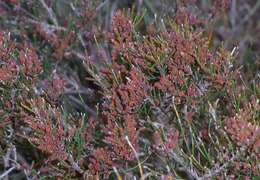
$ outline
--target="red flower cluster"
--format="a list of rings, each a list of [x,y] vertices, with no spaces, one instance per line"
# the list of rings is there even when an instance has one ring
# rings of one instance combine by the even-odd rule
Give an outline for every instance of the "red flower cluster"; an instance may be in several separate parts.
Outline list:
[[[20,74],[32,83],[34,83],[35,79],[35,77],[39,75],[42,71],[42,68],[41,63],[35,50],[27,44],[23,43],[24,44],[19,44],[15,43],[10,40],[10,33],[8,36],[6,33],[2,32],[0,34],[0,58],[2,62],[1,61],[0,72],[0,80],[7,82],[13,79],[14,81],[14,79],[18,80]],[[19,56],[18,57],[16,60],[16,56]],[[18,51],[18,55],[17,54],[17,49]]]
[[[0,71],[0,81],[5,82],[7,82],[13,79],[16,75],[18,71],[18,68],[17,63],[11,56],[15,47],[15,44],[10,41],[10,35],[8,35],[4,32],[0,32]]]
[[[138,151],[138,127],[137,118],[138,118],[135,114],[135,110],[140,103],[141,103],[146,95],[145,84],[141,74],[134,67],[130,70],[129,75],[130,77],[125,80],[126,82],[121,84],[118,86],[115,84],[112,91],[111,97],[109,99],[110,103],[104,106],[105,111],[102,112],[103,117],[105,120],[105,126],[102,130],[105,136],[104,140],[109,146],[108,150],[111,152],[108,154],[103,154],[107,156],[113,157],[114,162],[121,160],[130,161],[134,161],[135,155],[133,151],[126,140],[127,135],[132,146]],[[104,160],[95,155],[95,164]],[[110,161],[106,163],[106,164],[110,164]]]
[[[49,161],[58,160],[66,160],[68,156],[66,152],[65,145],[65,141],[70,139],[74,136],[75,129],[69,129],[67,133],[62,122],[62,117],[61,112],[57,109],[49,109],[46,106],[46,102],[42,99],[36,99],[31,102],[31,107],[34,115],[30,115],[23,112],[23,120],[30,126],[35,133],[31,135],[27,135],[27,139],[33,143],[37,145],[40,150],[50,155],[48,159]],[[55,120],[55,123],[52,122]]]
[[[54,74],[54,77],[50,80],[47,79],[43,81],[44,87],[44,91],[45,89],[46,94],[48,97],[49,101],[54,102],[56,102],[64,90],[64,88],[66,84],[64,79],[58,75],[56,74]]]
[[[247,110],[242,110],[240,113],[233,117],[227,118],[225,122],[226,122],[226,130],[231,136],[235,143],[240,146],[246,146],[250,145],[252,147],[253,153],[254,151],[259,158],[260,156],[260,128],[257,124],[249,122],[251,115],[251,111]]]

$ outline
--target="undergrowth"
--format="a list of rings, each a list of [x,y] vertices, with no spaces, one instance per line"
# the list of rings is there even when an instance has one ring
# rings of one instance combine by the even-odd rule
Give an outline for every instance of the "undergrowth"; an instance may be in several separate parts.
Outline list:
[[[133,10],[123,11],[119,10],[111,15],[111,26],[104,24],[103,30],[95,25],[99,18],[96,13],[101,6],[94,10],[88,3],[88,9],[77,12],[75,5],[79,6],[85,4],[70,4],[70,22],[66,22],[58,12],[59,5],[52,9],[49,4],[42,0],[35,4],[42,5],[48,15],[49,23],[33,18],[42,11],[29,6],[33,2],[3,1],[6,11],[25,13],[22,17],[28,20],[30,28],[25,27],[19,35],[8,31],[9,25],[1,30],[0,38],[0,153],[2,157],[0,164],[1,178],[26,179],[152,179],[258,179],[260,172],[260,130],[259,83],[255,77],[246,83],[241,68],[237,65],[238,53],[236,47],[229,50],[222,45],[214,46],[212,34],[206,26],[210,19],[194,17],[188,10],[187,2],[176,3],[176,16],[162,19],[159,23],[155,21],[147,27],[145,23],[146,14],[137,7]],[[216,1],[216,6],[212,10],[213,14],[220,13],[228,6],[228,1]],[[21,3],[20,9],[15,11],[16,3]],[[94,28],[88,30],[87,24]],[[24,21],[19,21],[20,25],[24,25]],[[78,69],[77,74],[72,70]],[[80,81],[84,85],[78,85]]]

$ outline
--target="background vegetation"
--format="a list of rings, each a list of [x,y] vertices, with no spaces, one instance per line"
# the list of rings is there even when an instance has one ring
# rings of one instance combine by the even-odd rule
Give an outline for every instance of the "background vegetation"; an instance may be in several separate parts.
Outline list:
[[[260,1],[220,0],[208,1],[162,0],[158,1],[140,0],[107,0],[103,1],[75,0],[68,1],[62,0],[1,0],[0,5],[0,156],[0,179],[182,179],[260,179],[260,162],[259,69],[259,37],[260,25],[259,20]]]

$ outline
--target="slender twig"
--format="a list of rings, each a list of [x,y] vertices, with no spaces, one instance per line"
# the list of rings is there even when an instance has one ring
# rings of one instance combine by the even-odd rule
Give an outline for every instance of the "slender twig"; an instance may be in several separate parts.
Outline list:
[[[163,123],[169,122],[171,117],[169,113],[168,112],[169,107],[170,109],[170,105],[165,108],[163,108],[160,106],[156,106],[156,105],[153,99],[151,98],[153,97],[148,97],[147,99],[151,104],[153,108],[153,112],[156,117],[157,115],[157,119],[161,120],[159,121],[161,122],[165,122]],[[167,97],[160,103],[163,104],[167,103],[169,97]]]
[[[82,33],[80,32],[76,34],[78,35],[77,36],[83,48],[86,49],[87,45],[86,47],[86,42],[84,40],[82,36]]]
[[[182,167],[178,169],[182,171],[190,178],[188,179],[198,179],[199,177],[197,172],[192,168],[187,165],[186,164],[181,156],[176,152],[172,152],[170,157],[173,158],[174,161]]]
[[[10,162],[9,162],[12,151],[12,148],[8,148],[6,153],[3,157],[4,164],[4,168],[7,169],[9,166],[10,168]],[[4,178],[5,177],[5,179],[7,179],[9,178],[4,176],[7,176],[11,171],[8,171],[8,170],[0,176],[1,178],[0,179]]]
[[[48,6],[45,2],[44,0],[40,0],[41,3],[48,13],[49,14],[49,18],[51,19],[55,26],[58,26],[58,22],[56,17],[52,9],[48,7]]]
[[[231,4],[230,16],[230,20],[232,27],[234,27],[236,23],[237,11],[237,1],[235,0],[233,0]]]
[[[260,7],[260,1],[258,0],[257,2],[252,9],[242,20],[240,24],[242,24],[248,21],[249,18],[254,15],[254,12],[255,14]]]
[[[241,150],[228,161],[222,165],[222,166],[218,168],[214,168],[209,171],[209,172],[202,176],[203,177],[198,178],[198,180],[204,180],[211,179],[216,176],[222,172],[227,170],[227,169],[230,165],[231,164],[236,160],[240,158],[247,150],[248,148],[252,146],[259,137],[260,135],[260,128],[251,139],[251,140],[248,144],[248,145],[242,147]]]
[[[101,3],[96,7],[96,11],[98,11],[102,9],[110,0],[105,0],[105,1]]]
[[[5,169],[7,169],[5,172],[0,175],[0,179],[8,179],[8,174],[12,172],[13,170],[18,169],[22,169],[20,168],[28,165],[26,161],[23,161],[21,160],[23,160],[20,154],[16,151],[16,147],[13,145],[11,145],[11,147],[7,149],[7,151],[5,155],[3,156],[4,164]],[[19,163],[18,161],[22,161],[22,162],[23,163]],[[22,164],[24,165],[21,165]]]
[[[134,154],[135,155],[138,162],[138,165],[140,173],[141,180],[145,179],[144,178],[143,170],[141,164],[137,153],[135,149],[130,141],[128,136],[125,136],[125,139],[132,150],[133,150]]]
[[[96,112],[86,104],[84,102],[84,104],[79,100],[73,96],[69,96],[69,100],[70,99],[77,104],[84,108],[85,111],[89,113],[95,118],[99,117],[98,116]]]
[[[0,179],[4,178],[6,176],[15,169],[17,168],[13,166],[13,167],[10,168],[2,174],[0,175]]]
[[[90,95],[90,93],[82,90],[77,90],[79,91],[75,90],[67,90],[69,91],[65,91],[65,92],[61,94],[66,95],[75,95],[79,94]]]
[[[116,175],[118,180],[123,180],[118,171],[116,167],[113,167],[113,169]]]
[[[10,7],[5,3],[7,2],[0,1],[0,5],[3,6],[4,6],[5,9],[10,10]]]
[[[53,30],[63,31],[67,31],[67,29],[65,27],[47,24],[48,23],[41,22],[33,19],[27,18],[27,21],[33,24],[38,24],[44,27],[44,29]]]
[[[75,51],[67,51],[69,52],[65,52],[65,56],[67,57],[71,56],[75,56],[77,61],[78,60],[81,62],[87,61],[85,60],[87,59],[85,55],[79,52]]]
[[[80,30],[77,34],[77,36],[83,48],[86,49],[86,47],[87,47],[85,42],[82,36],[82,32]],[[79,17],[80,16],[78,12],[74,6],[73,3],[70,3],[70,6],[73,12]]]
[[[70,163],[73,169],[79,173],[82,174],[85,172],[79,167],[78,163],[75,162],[71,154],[70,153],[68,160]]]

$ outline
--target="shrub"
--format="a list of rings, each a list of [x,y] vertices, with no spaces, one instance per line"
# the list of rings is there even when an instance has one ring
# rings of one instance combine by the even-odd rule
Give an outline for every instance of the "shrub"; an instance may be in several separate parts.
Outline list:
[[[46,52],[48,57],[58,60],[51,65],[56,65],[70,53],[81,59],[86,70],[102,98],[98,99],[95,111],[87,107],[80,93],[74,93],[80,97],[73,101],[83,106],[84,112],[68,111],[64,106],[66,90],[75,85],[74,81],[68,82],[70,75],[62,76],[56,69],[46,70],[46,63],[41,57],[42,52],[34,48],[35,44],[22,40],[18,42],[12,38],[13,34],[2,31],[0,35],[0,122],[1,154],[4,158],[1,178],[16,170],[22,173],[27,178],[51,178],[120,179],[127,178],[171,179],[175,178],[190,179],[212,179],[256,178],[260,172],[259,161],[260,157],[259,98],[259,84],[255,83],[250,88],[244,83],[239,69],[235,66],[236,56],[235,48],[230,52],[222,46],[216,48],[212,46],[212,34],[207,31],[203,21],[188,13],[187,9],[182,7],[186,3],[181,1],[181,5],[177,7],[176,17],[161,23],[162,28],[158,30],[152,26],[140,30],[137,25],[142,21],[143,15],[133,17],[122,11],[117,11],[112,18],[111,29],[104,33],[96,31],[88,43],[96,43],[101,55],[90,56],[79,54],[73,49],[73,41],[81,35],[74,26],[71,30],[59,28],[57,19],[49,15],[49,19],[55,26],[54,31],[49,30],[47,24],[35,23],[35,30],[26,35],[37,35],[39,41],[47,42],[52,50]],[[82,32],[86,23],[80,13],[77,24]],[[228,8],[228,1],[215,1],[218,6]],[[96,58],[105,58],[104,62],[97,62]],[[12,7],[20,1],[10,1]],[[47,6],[48,14],[52,13]],[[100,47],[98,41],[103,41]],[[103,49],[105,43],[108,47]],[[219,11],[217,5],[215,11]]]
[[[215,176],[224,177],[238,176],[242,172],[231,173],[229,166],[235,165],[238,161],[249,157],[251,166],[257,166],[257,153],[254,149],[259,147],[257,139],[259,135],[259,122],[255,121],[248,124],[248,121],[253,121],[259,112],[256,107],[259,101],[246,110],[246,115],[232,117],[236,110],[234,106],[240,95],[244,90],[238,94],[235,93],[238,82],[237,78],[239,71],[232,66],[235,56],[221,47],[217,49],[211,49],[209,34],[195,25],[188,14],[184,14],[181,19],[171,21],[166,25],[167,31],[160,32],[156,35],[141,36],[134,28],[133,22],[120,11],[113,17],[112,32],[108,34],[110,42],[112,55],[112,62],[106,67],[102,69],[97,79],[104,91],[105,101],[101,109],[102,123],[101,131],[103,135],[106,148],[97,149],[94,154],[95,160],[95,168],[104,165],[112,170],[112,167],[117,168],[117,172],[125,176],[128,170],[138,166],[141,177],[151,176],[160,177],[163,173],[166,177],[170,173],[172,177],[207,178]],[[258,173],[259,169],[252,172],[252,168],[248,168],[243,175],[247,176]],[[246,141],[240,151],[241,141]],[[96,173],[100,173],[101,168],[98,168]],[[101,156],[97,156],[100,152],[104,152]],[[243,109],[238,105],[237,109]],[[245,131],[239,131],[242,127]],[[227,156],[227,160],[222,158]]]

